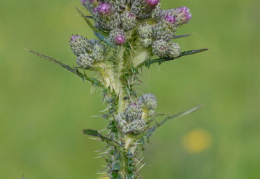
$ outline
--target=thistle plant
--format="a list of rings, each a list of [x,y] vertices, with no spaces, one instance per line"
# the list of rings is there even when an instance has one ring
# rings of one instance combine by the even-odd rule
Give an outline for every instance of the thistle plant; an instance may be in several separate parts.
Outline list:
[[[69,42],[72,51],[75,55],[76,67],[72,67],[45,55],[29,50],[31,52],[39,56],[64,68],[80,78],[84,81],[89,81],[93,87],[102,89],[103,96],[103,100],[107,105],[107,111],[100,114],[107,122],[106,130],[100,130],[84,129],[82,133],[96,138],[107,144],[102,152],[102,156],[107,164],[105,170],[106,176],[112,179],[135,179],[141,177],[138,173],[143,164],[141,155],[146,143],[150,142],[150,138],[166,121],[191,113],[200,107],[198,106],[187,111],[166,117],[158,122],[158,118],[164,115],[156,112],[157,102],[155,95],[149,93],[138,96],[134,88],[136,84],[141,83],[139,78],[143,68],[148,68],[153,64],[160,64],[174,60],[187,55],[191,55],[208,49],[203,49],[182,51],[180,46],[174,40],[178,38],[186,37],[190,35],[176,35],[176,31],[183,25],[187,23],[191,20],[191,14],[189,8],[185,7],[181,7],[173,9],[162,10],[160,0],[81,0],[82,5],[91,15],[86,15],[78,9],[79,13],[98,39],[88,39],[80,35],[72,35]]]

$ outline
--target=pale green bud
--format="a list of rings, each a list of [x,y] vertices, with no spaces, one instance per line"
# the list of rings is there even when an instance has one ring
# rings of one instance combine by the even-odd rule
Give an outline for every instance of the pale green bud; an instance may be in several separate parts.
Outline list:
[[[150,46],[152,43],[152,39],[150,38],[144,38],[146,39],[141,38],[139,39],[142,46],[146,48]]]
[[[84,68],[84,69],[92,67],[92,65],[94,62],[94,60],[92,56],[86,53],[84,54],[80,54],[77,59],[77,63],[79,67]]]
[[[106,49],[105,45],[101,44],[99,40],[93,39],[91,40],[90,41],[90,42],[92,46],[93,50],[92,51],[92,56],[94,60],[98,62],[99,61],[103,61],[105,57]]]
[[[70,44],[71,48],[75,55],[79,56],[80,54],[89,53],[91,50],[91,45],[89,41],[85,38],[82,36],[78,35],[74,35],[71,37]]]
[[[153,37],[156,39],[162,39],[168,42],[172,40],[174,37],[176,31],[176,27],[172,24],[168,23],[165,23],[165,21],[161,21],[157,23],[153,28]]]
[[[176,58],[176,57],[180,56],[181,50],[179,44],[171,42],[171,43],[168,44],[169,46],[168,56],[172,58]]]
[[[139,99],[140,103],[141,103],[145,106],[144,107],[150,110],[154,110],[157,106],[157,100],[155,96],[153,94],[149,93],[147,94],[142,95]]]
[[[153,30],[152,26],[147,23],[142,23],[144,24],[139,25],[137,30],[138,36],[144,39],[146,38],[150,38],[152,36],[152,32]]]
[[[152,45],[152,50],[154,54],[159,56],[160,57],[166,57],[168,53],[169,49],[169,47],[166,41],[164,40],[159,40],[155,41]]]
[[[132,30],[130,29],[134,28],[137,23],[137,20],[135,15],[129,11],[127,11],[123,12],[120,16],[121,18],[122,28],[127,31],[128,30]]]
[[[132,4],[131,11],[140,19],[144,19],[152,17],[153,13],[154,10],[159,8],[156,7],[159,6],[160,6],[159,0],[134,0]]]
[[[106,30],[108,31],[112,30],[116,28],[120,25],[120,17],[118,12],[113,8],[111,4],[105,3],[101,3],[100,5],[95,8],[94,9],[92,12],[93,18],[95,22],[95,26],[100,29],[102,30]]]
[[[113,43],[115,45],[121,45],[125,43],[127,39],[126,35],[123,29],[115,29],[111,31],[109,35],[109,39],[111,43]]]
[[[123,126],[122,131],[122,132],[126,134],[128,133],[139,134],[143,132],[146,126],[146,122],[143,120],[134,120],[136,121],[131,121],[133,122],[126,124],[128,125]]]
[[[126,108],[125,113],[124,112],[126,119],[126,121],[129,122],[136,120],[140,120],[142,116],[142,107],[137,103],[133,103],[129,104]]]

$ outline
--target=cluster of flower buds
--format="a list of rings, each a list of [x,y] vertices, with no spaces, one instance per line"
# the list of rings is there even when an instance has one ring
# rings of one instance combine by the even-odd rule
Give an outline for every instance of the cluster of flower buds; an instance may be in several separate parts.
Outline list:
[[[151,94],[145,94],[139,98],[138,102],[129,103],[126,108],[124,112],[116,116],[116,120],[121,128],[123,133],[127,134],[128,133],[138,134],[144,131],[146,127],[146,120],[149,115],[146,114],[151,113],[155,113],[154,111],[157,106],[157,101],[155,96]]]
[[[179,56],[181,52],[180,47],[177,43],[171,42],[175,38],[176,28],[188,22],[191,18],[190,10],[186,7],[181,7],[173,9],[161,10],[160,0],[81,0],[82,4],[92,15],[95,24],[95,28],[105,36],[105,38],[109,40],[109,43],[115,46],[119,46],[123,45],[131,40],[131,42],[136,41],[140,43],[133,43],[142,47],[147,49],[148,53],[147,57],[154,55],[156,55],[162,58],[175,58]],[[80,67],[87,68],[98,60],[93,59],[93,49],[90,44],[91,43],[81,36],[73,36],[71,40],[72,49],[78,57],[77,62]],[[100,45],[99,54],[105,51],[101,43],[97,43]],[[100,56],[99,56],[98,61],[104,59]],[[88,51],[86,53],[82,53],[82,51]]]
[[[82,36],[78,35],[74,35],[71,37],[70,44],[71,48],[75,55],[78,56],[77,61],[78,66],[85,69],[93,67],[94,64],[98,62],[103,61],[105,56],[106,50],[105,46],[102,44],[101,44],[99,40],[91,39],[93,40],[88,40]]]

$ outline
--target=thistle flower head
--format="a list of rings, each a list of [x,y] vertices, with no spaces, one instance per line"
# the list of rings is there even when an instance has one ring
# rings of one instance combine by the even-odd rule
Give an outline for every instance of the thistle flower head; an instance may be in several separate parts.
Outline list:
[[[169,49],[169,47],[166,41],[161,39],[160,40],[156,40],[152,45],[152,50],[154,54],[159,56],[160,57],[166,57]]]
[[[145,38],[143,39],[141,38],[139,39],[142,46],[146,48],[150,46],[151,45],[153,40],[151,39],[153,38]]]
[[[123,29],[115,29],[111,31],[109,35],[109,38],[112,43],[116,45],[121,45],[125,43],[127,39],[126,40],[126,35]]]
[[[91,51],[91,45],[87,39],[82,36],[78,35],[72,35],[70,40],[70,44],[71,48],[75,55],[79,56],[81,54],[87,53]]]
[[[131,133],[135,134],[139,134],[143,132],[146,126],[146,122],[143,120],[134,120],[136,121],[132,121],[132,122],[127,124],[122,127],[122,132],[126,134]]]
[[[168,14],[164,17],[164,20],[172,24],[174,24],[176,21],[176,17]]]
[[[129,11],[126,11],[124,12],[120,15],[122,28],[127,31],[128,30],[130,30],[136,26],[137,22],[137,20],[135,14],[133,14],[133,13]]]
[[[111,7],[112,6],[107,3],[102,3],[98,6],[97,10],[99,14],[105,15],[110,13],[112,9]]]
[[[167,19],[171,16],[175,18],[175,22],[174,23],[179,26],[185,24],[183,23],[188,23],[188,22],[191,18],[192,16],[188,7],[180,7],[178,8],[166,10],[161,11],[161,14],[160,12],[161,17],[165,19],[167,16]]]
[[[157,15],[158,9],[160,9],[160,1],[158,0],[134,0],[131,7],[131,11],[136,14],[136,16],[140,18],[140,19],[144,19],[152,17]]]
[[[89,41],[92,46],[92,50],[93,49],[91,54],[93,58],[96,62],[103,61],[105,57],[106,49],[105,45],[101,44],[99,40],[93,39],[92,39]]]
[[[84,69],[86,69],[92,67],[93,63],[95,62],[91,55],[90,55],[86,53],[84,54],[80,54],[77,59],[77,62],[78,66]]]
[[[131,122],[135,120],[140,120],[142,116],[142,108],[140,104],[133,102],[135,103],[131,103],[126,107],[125,114],[126,120],[127,122]]]
[[[149,93],[147,94],[145,94],[140,97],[139,100],[145,107],[146,108],[150,110],[154,110],[157,106],[157,100],[155,96],[153,94]]]
[[[153,29],[151,28],[153,28],[151,24],[150,26],[148,23],[144,23],[140,25],[139,24],[137,31],[139,37],[144,38],[151,38]]]
[[[177,16],[177,20],[178,18],[179,24],[189,23],[188,22],[191,18],[192,16],[190,12],[190,9],[187,7],[181,7],[176,9],[180,12],[179,13]]]
[[[171,43],[168,44],[169,46],[168,56],[171,58],[175,58],[179,56],[180,56],[181,50],[179,44],[171,42]]]
[[[154,7],[161,1],[157,0],[145,0],[146,4],[150,7]]]
[[[153,37],[156,39],[162,39],[168,42],[172,40],[176,31],[176,25],[177,27],[176,21],[176,17],[174,15],[170,14],[166,14],[158,18],[158,21],[156,25],[154,26],[153,27]]]

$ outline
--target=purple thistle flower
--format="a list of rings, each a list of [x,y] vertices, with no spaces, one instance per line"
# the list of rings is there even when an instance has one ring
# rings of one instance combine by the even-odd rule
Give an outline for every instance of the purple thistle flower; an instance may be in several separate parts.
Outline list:
[[[159,2],[159,0],[146,0],[147,5],[151,7],[155,7]]]
[[[99,7],[96,7],[93,9],[93,13],[95,13],[99,11]]]
[[[179,12],[183,15],[182,16],[185,20],[186,21],[190,20],[192,16],[190,12],[190,9],[187,7],[181,7],[177,9],[180,9],[181,12]]]
[[[77,35],[72,35],[71,37],[71,41],[73,41],[79,36]]]
[[[176,20],[175,16],[172,16],[168,14],[165,16],[165,19],[166,21],[172,23],[173,25],[176,21]]]
[[[115,45],[121,45],[125,43],[127,39],[126,35],[123,29],[115,29],[111,31],[109,35],[109,38],[110,42],[111,42]]]
[[[103,3],[99,5],[98,8],[98,12],[101,14],[109,14],[111,11],[111,6],[110,5],[106,3]]]
[[[185,23],[189,23],[188,22],[191,18],[192,16],[190,12],[190,9],[187,7],[180,7],[173,10],[177,12],[177,15],[176,20],[178,21],[178,25],[181,25]]]

